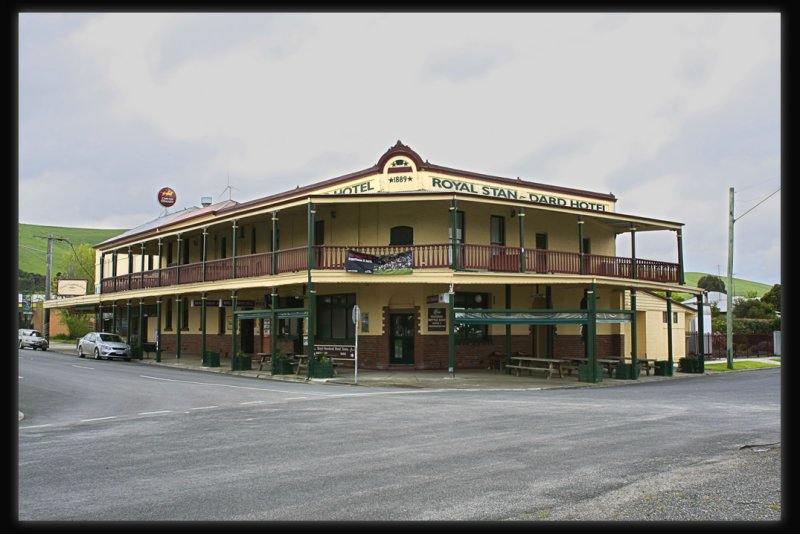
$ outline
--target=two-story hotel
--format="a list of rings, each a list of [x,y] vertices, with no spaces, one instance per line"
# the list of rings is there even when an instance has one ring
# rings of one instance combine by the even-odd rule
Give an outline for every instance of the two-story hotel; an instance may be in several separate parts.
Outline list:
[[[702,295],[702,290],[684,285],[681,223],[617,213],[613,195],[486,175],[432,164],[399,141],[367,169],[248,202],[226,201],[164,216],[97,245],[98,293],[46,303],[52,309],[63,307],[94,312],[102,327],[144,342],[158,341],[159,351],[176,356],[218,351],[224,360],[238,351],[351,354],[358,328],[359,368],[459,369],[488,367],[492,353],[528,352],[541,357],[578,356],[625,356],[673,359],[684,355],[685,306],[671,307],[672,291]],[[636,235],[655,231],[675,233],[674,263],[636,257]],[[664,304],[653,319],[637,307],[637,298]],[[616,256],[616,236],[630,233],[630,255]],[[353,309],[357,304],[360,313],[355,324]]]

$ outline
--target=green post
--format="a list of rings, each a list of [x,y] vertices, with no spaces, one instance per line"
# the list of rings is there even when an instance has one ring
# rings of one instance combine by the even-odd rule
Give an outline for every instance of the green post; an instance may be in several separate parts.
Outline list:
[[[102,252],[100,256],[99,273],[99,278],[100,280],[98,293],[101,294],[103,293],[104,266],[106,253]],[[99,328],[96,330],[100,331],[103,330]]]
[[[454,289],[452,283],[451,283],[448,294],[449,334],[449,348],[448,371],[451,377],[454,377],[455,355],[455,323],[454,300]]]
[[[182,251],[182,238],[180,232],[177,236],[177,257],[175,262],[176,264],[176,284],[180,284],[181,265]]]
[[[685,279],[684,266],[683,253],[682,230],[678,229],[676,232],[677,236],[678,257],[679,277],[679,285],[685,285]]]
[[[235,220],[234,218],[232,228],[232,248],[231,252],[232,260],[232,278],[235,279],[236,277],[236,263],[237,241],[237,231],[238,227],[236,218]]]
[[[546,336],[546,349],[548,358],[554,358],[554,333],[555,325],[547,325]],[[547,309],[553,309],[552,288],[548,285],[546,288],[546,305]]]
[[[584,255],[584,235],[583,231],[584,227],[584,223],[583,216],[579,215],[577,223],[578,223],[579,247],[579,254],[580,262],[579,271],[581,275],[585,274]]]
[[[511,325],[506,323],[505,328],[505,349],[506,363],[510,365],[511,351]],[[510,284],[505,284],[505,307],[507,310],[512,308],[511,303],[511,288]]]
[[[596,343],[596,320],[597,316],[596,311],[596,284],[592,281],[591,289],[587,291],[587,360],[588,370],[585,382],[596,383],[602,380],[602,376],[598,376],[597,372]]]
[[[127,299],[126,306],[126,324],[127,338],[127,342],[130,346],[132,339],[131,325],[132,313],[131,314],[132,307],[132,303],[131,299]]]
[[[278,263],[277,250],[277,226],[278,220],[277,211],[272,211],[272,246],[271,244],[272,251],[272,270],[271,274],[273,275],[277,274]]]
[[[451,202],[450,213],[451,211],[451,270],[457,270],[459,263],[457,257],[457,202],[454,197]]]
[[[141,243],[140,266],[140,290],[145,288],[144,282],[145,264],[145,243],[143,242]]]
[[[207,250],[207,246],[208,228],[203,226],[202,241],[202,254],[201,258],[202,268],[202,281],[205,282],[206,280],[206,272]]]
[[[315,211],[313,203],[309,199],[307,210],[307,240],[308,238],[307,251],[308,255],[307,262],[307,307],[308,311],[307,330],[308,347],[307,350],[308,361],[307,370],[307,378],[311,377],[312,364],[311,359],[314,355],[316,320],[316,292],[312,278],[312,270],[314,266],[314,252],[313,245],[314,241]]]
[[[156,308],[157,306],[157,314],[156,337],[156,362],[161,362],[161,335],[162,313],[162,302],[160,297],[157,297]]]
[[[631,230],[631,266],[632,272],[631,276],[634,280],[638,278],[635,242],[636,232],[636,226],[632,224],[630,228]]]
[[[206,340],[207,320],[207,293],[202,291],[201,298],[201,361],[206,361],[207,339]]]
[[[98,302],[98,310],[96,315],[95,330],[101,332],[99,331],[104,331],[103,322],[103,307],[102,302]]]
[[[237,366],[236,364],[237,360],[236,356],[237,352],[237,330],[238,322],[236,314],[237,302],[237,295],[236,290],[232,290],[232,304],[231,302],[232,310],[232,337],[231,360],[231,370],[237,370]]]
[[[130,290],[132,289],[132,276],[133,262],[132,249],[132,245],[129,244],[127,254],[127,289]]]
[[[157,280],[157,286],[161,288],[161,282],[162,282],[161,278],[162,260],[162,251],[163,245],[162,238],[158,238],[158,257]]]
[[[525,273],[526,269],[525,248],[524,227],[525,215],[524,208],[520,208],[518,218],[519,216],[519,230],[520,252],[520,267],[519,272]]]
[[[277,289],[273,286],[271,296],[270,331],[270,349],[272,359],[276,355],[277,343],[277,329],[276,312],[278,305],[278,296]]]
[[[637,304],[636,300],[637,296],[637,288],[631,288],[631,309],[632,313],[631,324],[631,359],[634,369],[638,364],[637,329],[636,314]]]
[[[670,377],[672,375],[673,363],[673,354],[672,323],[673,325],[672,316],[672,291],[666,291],[667,305],[667,328],[668,338],[667,343],[668,347],[668,363],[669,367],[668,372]]]
[[[139,360],[143,359],[143,346],[144,332],[143,328],[144,316],[144,299],[140,297],[139,306],[138,329],[139,355]]]
[[[176,339],[176,359],[180,359],[181,355],[181,340],[182,318],[182,312],[183,308],[182,303],[182,297],[180,294],[176,296],[176,312],[174,315],[176,319],[174,325],[175,325]]]

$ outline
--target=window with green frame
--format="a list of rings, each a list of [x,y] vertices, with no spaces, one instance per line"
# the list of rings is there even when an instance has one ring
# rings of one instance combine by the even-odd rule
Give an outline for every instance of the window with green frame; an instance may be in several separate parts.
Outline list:
[[[355,326],[352,320],[352,310],[356,303],[355,293],[350,294],[330,295],[322,295],[318,297],[316,310],[317,322],[316,341],[323,343],[327,342],[354,343],[355,337]]]
[[[467,325],[463,324],[455,324],[454,329],[454,334],[456,343],[461,344],[478,344],[491,342],[488,325],[474,324]],[[454,307],[458,308],[475,309],[490,309],[490,295],[487,293],[473,292],[456,292],[454,296]]]

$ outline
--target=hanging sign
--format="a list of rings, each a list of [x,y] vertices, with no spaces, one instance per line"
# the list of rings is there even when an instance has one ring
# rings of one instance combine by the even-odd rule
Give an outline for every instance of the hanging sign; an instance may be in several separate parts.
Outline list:
[[[168,187],[164,187],[158,191],[158,203],[165,207],[170,207],[174,205],[177,199],[176,194],[174,190]]]

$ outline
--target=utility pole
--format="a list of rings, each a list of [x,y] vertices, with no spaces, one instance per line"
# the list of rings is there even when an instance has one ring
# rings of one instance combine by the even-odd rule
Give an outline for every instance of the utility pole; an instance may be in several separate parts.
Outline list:
[[[52,249],[54,240],[63,241],[68,241],[67,239],[50,236],[35,236],[35,237],[47,239],[48,241],[47,255],[46,274],[45,303],[51,299],[52,273]],[[44,322],[42,333],[47,340],[49,338],[50,310],[45,307],[43,302]]]
[[[729,230],[728,251],[728,272],[726,318],[727,358],[727,368],[733,370],[733,344],[732,340],[733,308],[733,298],[734,294],[733,285],[733,254],[734,232],[734,189],[732,186],[729,190],[729,221],[728,226]]]

